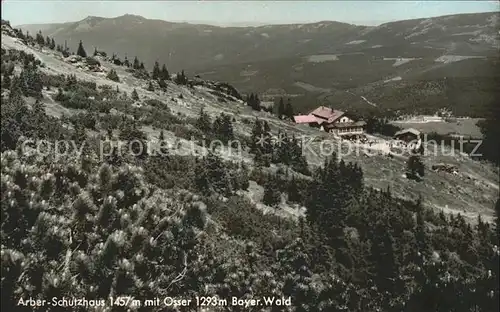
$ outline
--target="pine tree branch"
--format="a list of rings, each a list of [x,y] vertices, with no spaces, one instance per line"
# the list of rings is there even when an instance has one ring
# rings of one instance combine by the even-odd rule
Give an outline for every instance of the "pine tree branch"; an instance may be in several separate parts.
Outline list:
[[[187,272],[188,267],[187,264],[187,257],[186,253],[183,252],[183,256],[182,254],[183,259],[183,263],[184,267],[180,274],[172,280],[169,285],[165,288],[165,292],[166,291],[174,284],[182,280],[185,276]]]

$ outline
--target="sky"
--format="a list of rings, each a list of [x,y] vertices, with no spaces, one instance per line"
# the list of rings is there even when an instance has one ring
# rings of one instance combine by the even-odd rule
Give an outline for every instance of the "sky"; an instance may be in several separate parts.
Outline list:
[[[500,1],[455,1],[451,0],[431,1],[374,1],[264,1],[209,1],[205,0],[191,1],[87,1],[66,0],[62,1],[40,0],[36,1],[24,0],[2,0],[2,19],[9,20],[12,25],[68,22],[79,21],[89,16],[114,17],[129,14],[139,15],[151,19],[158,19],[176,22],[202,23],[221,26],[254,26],[266,24],[281,24],[314,22],[330,20],[362,25],[377,25],[391,21],[454,14],[500,11]]]

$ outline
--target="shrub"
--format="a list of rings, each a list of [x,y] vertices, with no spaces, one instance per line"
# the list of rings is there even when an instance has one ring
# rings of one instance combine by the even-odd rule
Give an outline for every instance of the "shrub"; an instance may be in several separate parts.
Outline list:
[[[88,112],[86,113],[80,113],[73,115],[69,118],[71,122],[75,125],[79,123],[83,125],[84,127],[92,130],[96,130],[97,120],[96,116],[93,114]]]
[[[281,194],[276,183],[275,179],[271,179],[264,185],[264,190],[263,203],[270,206],[275,206],[279,204],[281,200]]]
[[[64,75],[51,75],[43,73],[42,72],[42,77],[41,75],[43,85],[50,86],[58,88],[66,86],[65,85],[65,81],[66,79]]]
[[[155,90],[155,89],[151,81],[148,82],[147,90],[151,92],[154,92]]]
[[[10,234],[2,248],[2,287],[2,310],[13,310],[20,296],[29,296],[34,289],[38,295],[51,297],[56,293],[65,298],[87,293],[89,288],[95,289],[96,298],[106,298],[115,291],[119,295],[137,293],[147,297],[157,291],[156,285],[169,284],[179,273],[177,268],[202,238],[191,234],[203,231],[206,218],[203,207],[192,200],[192,195],[185,191],[168,191],[147,187],[139,168],[126,165],[116,168],[104,163],[87,173],[79,164],[79,159],[69,159],[63,163],[54,163],[49,166],[38,158],[30,161],[15,159],[9,162],[2,154],[2,235]],[[23,173],[11,183],[3,183],[10,173]],[[10,193],[29,200],[29,209],[27,203],[9,199]],[[151,259],[157,259],[161,253],[162,261],[154,265]],[[20,281],[37,288],[23,287]],[[72,282],[66,278],[81,275]],[[164,244],[160,242],[171,239],[173,243]],[[27,187],[28,183],[36,183],[34,187]],[[25,270],[18,269],[22,261]],[[140,280],[148,281],[144,283],[133,282]],[[113,280],[117,280],[116,286],[112,286]],[[10,207],[3,203],[11,201]]]
[[[92,81],[88,81],[80,80],[78,82],[80,88],[86,88],[91,90],[93,90],[91,91],[87,91],[88,92],[95,96],[98,93],[94,92],[91,92],[97,90],[97,86],[96,82]]]
[[[153,107],[167,109],[169,111],[170,111],[165,103],[159,100],[155,99],[149,99],[145,101],[145,104]]]
[[[165,90],[167,88],[167,84],[165,80],[161,79],[158,80],[159,87],[163,90]]]
[[[86,59],[86,63],[91,66],[101,66],[100,62],[96,59],[92,57],[87,57]]]
[[[110,69],[112,70],[107,74],[106,78],[107,78],[113,81],[118,82],[120,81],[119,77],[115,70],[114,69]]]

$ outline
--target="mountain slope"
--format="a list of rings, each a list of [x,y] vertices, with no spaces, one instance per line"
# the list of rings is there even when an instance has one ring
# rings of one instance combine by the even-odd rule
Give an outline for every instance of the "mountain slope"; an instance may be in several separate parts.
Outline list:
[[[156,60],[168,63],[174,70],[187,69],[192,69],[216,63],[223,64],[248,61],[255,61],[298,54],[305,54],[310,50],[321,50],[332,46],[334,42],[347,42],[366,27],[358,26],[335,22],[322,22],[313,24],[297,25],[282,25],[255,27],[220,27],[205,25],[195,25],[184,23],[173,23],[157,20],[151,20],[133,15],[126,15],[115,18],[106,18],[88,17],[80,22],[49,25],[45,27],[44,34],[55,37],[59,41],[67,40],[69,46],[75,46],[81,38],[88,46],[95,46],[107,52],[115,52],[122,57],[127,53],[131,57],[136,55],[150,65]],[[22,25],[22,29],[37,33],[39,25]],[[328,36],[328,41],[323,40]]]
[[[328,21],[308,24],[274,25],[255,27],[222,27],[152,20],[133,15],[126,15],[114,18],[89,17],[79,22],[43,25],[24,25],[20,27],[33,33],[43,28],[44,35],[54,36],[59,43],[66,40],[70,49],[74,50],[81,39],[89,51],[93,47],[131,59],[136,55],[150,68],[156,59],[173,71],[185,69],[190,73],[197,73],[209,79],[230,82],[244,92],[257,92],[271,97],[282,96],[295,98],[294,104],[301,110],[306,110],[320,103],[347,108],[362,110],[368,107],[362,97],[369,99],[383,109],[431,113],[444,106],[460,116],[484,116],[484,107],[498,95],[498,56],[500,37],[498,31],[499,13],[480,13],[455,15],[393,22],[374,27],[360,26]],[[427,104],[427,95],[438,92],[442,95],[453,94],[457,101],[441,96]],[[412,100],[391,95],[394,88],[411,95]],[[458,88],[445,83],[446,77],[459,77]],[[482,89],[463,89],[462,85],[483,85],[485,81],[489,85]],[[424,87],[424,92],[414,92]],[[467,98],[468,103],[459,100]]]
[[[99,85],[110,85],[113,89],[117,87],[129,95],[135,88],[141,98],[163,101],[174,115],[180,114],[189,119],[197,118],[201,108],[213,117],[223,113],[231,115],[235,120],[233,125],[235,133],[244,138],[250,135],[255,117],[268,122],[274,134],[284,131],[299,138],[304,138],[305,142],[312,140],[311,150],[305,150],[304,154],[311,167],[321,166],[329,155],[320,154],[323,144],[341,144],[335,139],[325,135],[321,132],[311,128],[298,126],[265,113],[253,111],[241,101],[231,98],[221,98],[213,87],[197,86],[193,89],[170,82],[166,91],[157,90],[153,92],[147,90],[148,84],[146,80],[135,78],[126,68],[101,61],[105,72],[114,69],[120,78],[120,82],[114,82],[105,78],[103,72],[90,72],[76,68],[58,53],[45,49],[41,50],[24,44],[15,38],[2,34],[2,48],[24,50],[33,54],[45,64],[44,71],[50,74],[75,74],[78,79],[96,82]],[[429,170],[426,174],[425,183],[417,183],[404,177],[405,159],[389,159],[383,151],[367,158],[355,153],[344,156],[344,160],[357,162],[362,167],[366,185],[379,189],[390,187],[395,196],[411,199],[415,199],[421,194],[426,194],[424,205],[437,209],[444,209],[448,212],[459,212],[474,220],[479,213],[487,220],[491,220],[493,215],[492,205],[498,193],[498,177],[496,169],[489,165],[477,162],[461,155],[450,156],[450,149],[445,146],[445,150],[435,155],[430,155],[424,159],[427,169],[437,162],[449,162],[459,166],[460,174],[456,176],[447,175]],[[66,114],[72,112],[51,99],[55,91],[45,92],[47,110],[60,116],[62,111]],[[168,123],[158,125],[167,129],[167,135],[173,143],[179,141],[186,147],[193,142],[181,136]],[[253,164],[253,156],[245,149],[241,155],[223,154],[223,159]],[[147,125],[143,129],[150,138],[159,137],[160,129]],[[360,99],[366,106],[370,98]],[[374,140],[386,141],[381,138],[373,137]],[[196,147],[201,151],[206,147]]]

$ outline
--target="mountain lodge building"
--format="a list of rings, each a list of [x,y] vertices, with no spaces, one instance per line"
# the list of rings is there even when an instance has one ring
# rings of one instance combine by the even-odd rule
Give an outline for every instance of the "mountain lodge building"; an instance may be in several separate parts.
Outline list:
[[[295,123],[300,124],[308,124],[313,127],[317,127],[324,131],[340,136],[364,135],[364,128],[366,124],[364,121],[354,121],[349,115],[344,112],[327,107],[321,106],[306,115],[302,115],[294,116]]]

